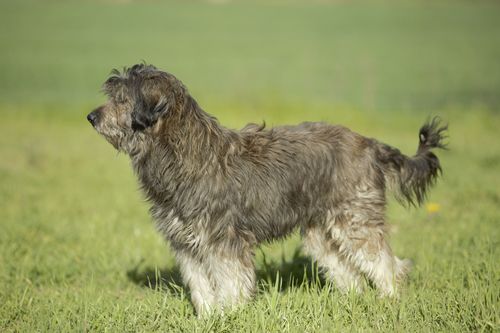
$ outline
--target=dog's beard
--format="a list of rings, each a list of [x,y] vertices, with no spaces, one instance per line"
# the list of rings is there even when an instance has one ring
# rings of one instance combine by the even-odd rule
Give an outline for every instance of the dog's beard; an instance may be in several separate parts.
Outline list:
[[[116,150],[121,151],[124,149],[121,149],[121,141],[118,137],[114,136],[103,135],[104,137]]]
[[[128,132],[115,129],[110,130],[112,131],[99,132],[117,151],[130,155],[132,157],[137,155],[146,150],[148,146],[147,143],[148,141],[142,133],[138,132]]]
[[[115,149],[119,151],[123,151],[122,146],[123,141],[124,137],[125,136],[123,132],[115,128],[113,128],[106,126],[99,125],[95,127],[96,131],[106,139]]]

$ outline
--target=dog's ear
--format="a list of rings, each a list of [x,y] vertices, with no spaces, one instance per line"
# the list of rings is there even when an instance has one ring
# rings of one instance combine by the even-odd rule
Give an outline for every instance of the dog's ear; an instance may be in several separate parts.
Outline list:
[[[176,94],[171,84],[164,78],[150,78],[143,82],[137,89],[134,106],[132,113],[132,129],[136,131],[141,131],[155,124],[158,120],[161,117],[170,111],[176,104]]]

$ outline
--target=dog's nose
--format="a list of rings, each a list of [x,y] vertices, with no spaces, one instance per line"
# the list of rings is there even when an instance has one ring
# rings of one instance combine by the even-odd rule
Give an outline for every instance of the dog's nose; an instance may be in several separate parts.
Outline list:
[[[87,120],[93,125],[91,126],[95,126],[96,123],[98,118],[98,115],[96,111],[94,111],[92,112],[87,115]]]

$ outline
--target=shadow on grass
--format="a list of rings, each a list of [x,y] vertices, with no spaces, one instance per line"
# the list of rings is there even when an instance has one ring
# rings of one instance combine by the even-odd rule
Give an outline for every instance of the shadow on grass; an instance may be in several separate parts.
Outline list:
[[[270,287],[277,288],[282,292],[291,287],[304,286],[317,286],[322,287],[325,285],[325,281],[322,276],[318,272],[317,265],[312,262],[310,258],[302,254],[299,246],[294,252],[291,259],[286,260],[283,253],[280,260],[276,260],[268,261],[264,253],[262,253],[262,262],[256,270],[257,279],[258,283],[268,288]]]
[[[127,276],[131,281],[140,286],[158,290],[167,290],[175,294],[179,291],[182,285],[182,278],[178,267],[174,266],[173,268],[159,269],[156,267],[150,267],[142,268],[140,263],[133,268],[127,271]]]
[[[257,282],[259,286],[263,286],[264,290],[271,288],[277,289],[283,291],[293,286],[318,286],[322,287],[326,284],[324,280],[318,273],[317,266],[307,257],[301,254],[300,248],[296,248],[291,259],[287,261],[284,256],[279,260],[268,261],[264,253],[262,253],[262,261],[257,266],[256,272]],[[140,262],[137,266],[127,271],[127,277],[137,285],[157,290],[167,290],[175,294],[178,293],[183,284],[180,272],[178,266],[164,269],[159,269],[156,267],[151,267],[141,268]]]

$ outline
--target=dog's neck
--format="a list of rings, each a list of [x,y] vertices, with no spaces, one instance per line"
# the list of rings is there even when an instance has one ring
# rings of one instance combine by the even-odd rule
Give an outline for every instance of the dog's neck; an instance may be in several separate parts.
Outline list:
[[[201,109],[193,98],[188,95],[181,107],[157,123],[151,130],[151,139],[146,150],[135,156],[131,156],[134,169],[147,193],[148,197],[154,201],[154,197],[161,192],[163,199],[168,191],[172,196],[180,184],[180,178],[185,183],[191,181],[197,181],[197,177],[202,174],[209,177],[222,172],[227,168],[228,156],[238,152],[241,146],[241,140],[238,134],[220,125],[218,121]]]
[[[207,166],[207,164],[217,164],[227,153],[231,146],[237,146],[241,138],[237,133],[222,126],[217,119],[210,115],[200,108],[196,101],[188,94],[181,108],[164,119],[157,129],[157,137],[156,144],[173,154],[172,158],[178,163],[182,163],[184,168],[202,168]]]

